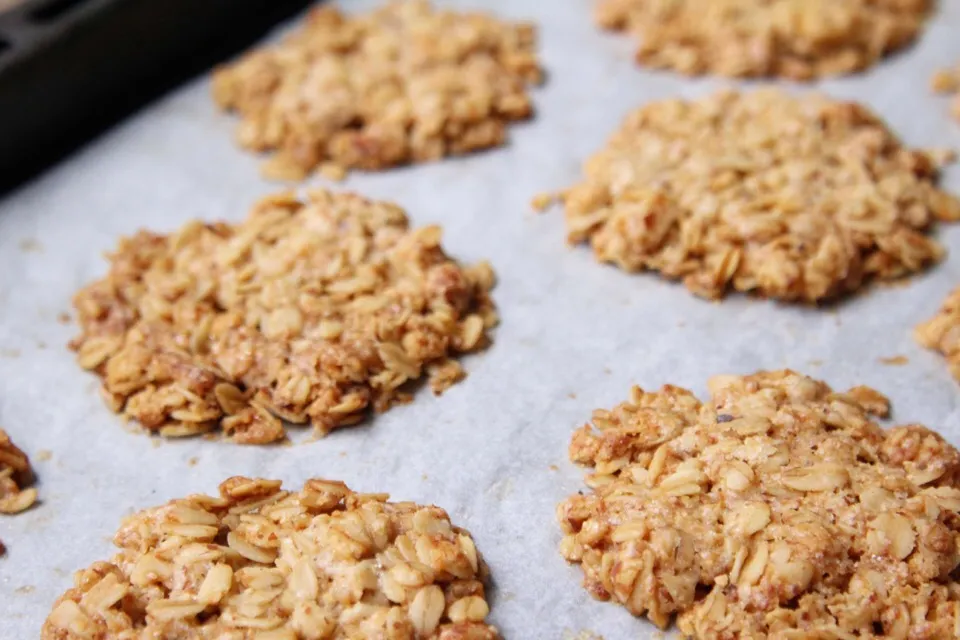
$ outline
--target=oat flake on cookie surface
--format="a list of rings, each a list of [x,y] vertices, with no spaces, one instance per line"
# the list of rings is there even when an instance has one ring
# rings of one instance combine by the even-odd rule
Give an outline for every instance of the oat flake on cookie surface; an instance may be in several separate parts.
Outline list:
[[[926,348],[938,351],[946,358],[952,375],[960,382],[960,287],[950,293],[937,313],[934,317],[918,326],[915,331],[915,336],[918,342]]]
[[[957,581],[960,546],[960,453],[937,434],[917,424],[883,430],[870,417],[887,415],[888,400],[874,390],[860,386],[843,393],[833,392],[826,384],[788,370],[710,379],[710,401],[702,404],[690,391],[668,385],[653,394],[634,387],[629,400],[611,410],[596,410],[592,423],[575,432],[569,451],[574,461],[593,468],[586,480],[593,492],[569,498],[558,507],[564,558],[583,567],[585,588],[596,598],[613,601],[665,628],[675,616],[679,630],[688,637],[719,640],[875,638],[942,640],[960,637],[960,585]]]
[[[931,9],[931,0],[599,0],[596,6],[596,20],[603,28],[632,33],[640,42],[635,56],[640,64],[655,68],[667,68],[691,75],[707,73],[736,77],[783,77],[799,80],[856,72],[873,65],[885,55],[909,44],[917,37]]]
[[[283,420],[297,424],[311,423],[320,433],[361,421],[371,407],[379,412],[408,399],[407,383],[425,377],[438,394],[465,375],[453,356],[482,349],[497,318],[488,294],[495,276],[486,262],[468,268],[447,257],[440,244],[441,230],[434,226],[411,230],[403,210],[392,204],[364,199],[358,195],[313,191],[303,201],[287,193],[262,199],[242,224],[190,222],[170,236],[143,231],[123,240],[111,258],[109,275],[78,292],[74,301],[82,332],[73,342],[80,365],[102,377],[102,393],[110,408],[165,436],[187,436],[220,429],[238,443],[266,443],[284,438]]]
[[[697,295],[718,299],[731,289],[789,301],[815,302],[851,293],[870,279],[893,279],[918,271],[940,260],[946,251],[927,234],[938,220],[960,220],[960,201],[936,187],[940,158],[936,153],[905,148],[877,116],[863,106],[815,95],[794,97],[773,89],[745,93],[723,92],[694,101],[670,100],[653,103],[631,112],[605,147],[586,162],[583,181],[558,195],[565,207],[569,242],[591,244],[597,259],[629,271],[656,270],[667,278],[680,280]]]
[[[137,513],[125,521],[113,540],[120,551],[110,562],[98,562],[75,574],[75,585],[56,602],[42,629],[42,640],[176,638],[219,640],[422,639],[445,640],[493,640],[499,637],[497,630],[484,622],[488,612],[484,584],[488,572],[469,532],[452,525],[446,512],[438,507],[389,502],[384,494],[357,494],[340,482],[317,479],[307,481],[299,492],[282,490],[280,481],[234,477],[221,484],[219,497],[196,495]]]
[[[322,173],[333,176],[347,168],[374,170],[412,162],[428,161],[504,144],[508,122],[528,118],[533,112],[528,87],[539,82],[542,74],[535,52],[535,29],[531,24],[503,22],[485,13],[465,13],[433,8],[428,1],[393,1],[374,11],[359,15],[343,15],[337,8],[323,5],[310,12],[302,28],[278,43],[253,52],[214,73],[214,98],[221,108],[240,114],[239,143],[248,150],[277,152],[263,168],[270,178],[299,180],[316,167],[327,167]]]

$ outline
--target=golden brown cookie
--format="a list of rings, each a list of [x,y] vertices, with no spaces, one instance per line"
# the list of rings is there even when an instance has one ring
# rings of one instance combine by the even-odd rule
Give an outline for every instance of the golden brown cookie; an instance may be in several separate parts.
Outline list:
[[[332,6],[320,6],[309,14],[303,27],[277,45],[258,50],[214,73],[214,97],[219,107],[240,114],[239,143],[248,150],[277,152],[263,168],[269,178],[300,180],[320,166],[324,175],[341,178],[344,169],[379,169],[412,162],[422,162],[501,145],[505,142],[508,122],[528,118],[533,113],[527,87],[540,81],[542,73],[535,54],[535,29],[529,24],[503,22],[487,14],[435,9],[427,1],[393,2],[370,13],[348,17]]]
[[[850,293],[870,279],[894,279],[923,269],[941,259],[945,250],[927,234],[936,221],[960,219],[960,201],[936,187],[940,157],[932,153],[905,148],[877,116],[863,106],[816,96],[796,97],[771,89],[747,93],[725,92],[694,101],[670,100],[652,103],[631,113],[606,146],[585,163],[583,181],[562,194],[570,243],[590,242],[598,259],[629,271],[654,270],[668,278],[680,280],[697,295],[718,299],[731,289],[789,301],[814,302]]]
[[[885,55],[913,42],[922,28],[931,7],[931,0],[598,0],[595,19],[602,28],[630,32],[640,41],[635,57],[643,65],[655,68],[667,68],[691,75],[707,73],[737,77],[762,77],[777,76],[800,80],[855,72],[873,65]]]
[[[960,382],[960,287],[948,295],[941,308],[933,318],[919,325],[915,331],[915,337],[920,344],[929,349],[935,350],[942,354],[946,359],[952,375]]]
[[[195,495],[140,512],[126,519],[113,540],[120,551],[108,562],[98,562],[76,574],[75,585],[58,600],[42,628],[42,640],[62,640],[88,638],[309,639],[382,638],[386,640],[495,640],[500,634],[484,621],[488,613],[484,584],[488,571],[469,533],[451,523],[445,511],[437,507],[388,502],[386,494],[357,494],[340,482],[316,479],[307,481],[300,492],[282,490],[280,481],[234,477],[221,484],[219,497]]]
[[[267,443],[284,438],[283,422],[312,425],[321,433],[360,422],[371,407],[380,412],[409,397],[407,384],[426,376],[438,394],[464,376],[453,356],[481,349],[496,318],[489,295],[494,273],[486,263],[466,268],[445,255],[438,226],[411,230],[401,208],[355,195],[315,191],[302,201],[287,193],[265,198],[241,224],[191,222],[170,236],[143,231],[120,242],[107,276],[80,291],[74,299],[82,334],[73,342],[81,366],[101,376],[107,405],[151,431],[176,438],[220,429],[238,443]]]
[[[592,493],[572,496],[557,508],[564,535],[560,551],[568,561],[582,565],[585,588],[596,598],[613,601],[665,628],[674,617],[683,635],[711,640],[887,637],[941,639],[960,637],[960,588],[955,573],[960,560],[960,453],[937,434],[917,424],[882,430],[870,416],[888,413],[888,399],[864,386],[838,394],[823,383],[790,371],[711,378],[709,402],[701,403],[691,392],[669,385],[653,393],[634,388],[628,401],[612,409],[594,411],[593,421],[573,434],[570,458],[593,469],[587,480]]]

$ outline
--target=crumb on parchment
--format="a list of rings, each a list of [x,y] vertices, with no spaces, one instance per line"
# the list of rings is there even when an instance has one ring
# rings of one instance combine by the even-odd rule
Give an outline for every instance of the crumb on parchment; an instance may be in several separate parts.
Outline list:
[[[931,78],[931,89],[934,93],[952,96],[951,107],[950,106],[951,114],[955,120],[960,120],[960,63],[949,68],[941,69],[935,72]]]
[[[360,422],[372,407],[378,412],[410,399],[407,383],[425,377],[437,394],[464,378],[463,368],[451,358],[483,348],[497,319],[489,293],[495,279],[487,262],[467,267],[446,256],[441,246],[441,230],[434,226],[410,230],[405,212],[393,204],[319,190],[301,200],[287,193],[269,197],[256,204],[247,220],[239,224],[191,222],[169,236],[145,231],[120,241],[107,276],[79,291],[74,300],[81,333],[72,343],[81,366],[102,378],[102,395],[110,408],[161,436],[180,437],[220,430],[235,442],[261,444],[284,439],[284,423],[312,424],[319,434]]]
[[[825,637],[960,638],[960,587],[953,574],[960,561],[960,453],[935,432],[916,424],[882,430],[871,417],[889,413],[888,399],[863,386],[838,394],[824,383],[788,370],[743,376],[716,376],[709,381],[710,401],[703,403],[687,390],[668,385],[653,393],[634,387],[629,400],[610,410],[596,410],[590,423],[575,432],[570,447],[571,460],[591,468],[586,482],[593,492],[568,498],[556,511],[563,531],[561,555],[583,569],[585,590],[598,599],[611,600],[665,628],[675,619],[681,633],[697,639],[774,638]]]

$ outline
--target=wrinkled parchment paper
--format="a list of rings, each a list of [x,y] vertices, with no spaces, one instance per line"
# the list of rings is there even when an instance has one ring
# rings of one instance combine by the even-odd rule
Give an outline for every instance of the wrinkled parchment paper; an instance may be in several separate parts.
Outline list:
[[[582,471],[567,461],[569,434],[596,409],[624,400],[632,383],[651,388],[670,382],[704,393],[708,376],[788,366],[826,380],[838,389],[868,383],[893,399],[896,422],[921,421],[960,445],[960,390],[941,358],[912,342],[912,326],[932,315],[948,291],[960,282],[960,225],[940,234],[953,253],[942,266],[901,286],[876,287],[849,302],[824,310],[795,308],[733,295],[720,305],[702,300],[654,275],[631,276],[595,263],[587,248],[567,248],[561,211],[536,216],[527,204],[535,193],[567,186],[578,177],[581,160],[600,146],[625,113],[646,101],[680,95],[694,97],[731,83],[721,80],[689,80],[673,74],[644,72],[632,64],[629,39],[601,33],[591,25],[589,0],[464,0],[457,2],[539,22],[548,84],[535,92],[537,120],[511,129],[511,146],[466,158],[369,175],[355,174],[339,187],[399,202],[417,225],[441,223],[448,251],[464,261],[491,260],[501,280],[494,293],[503,320],[489,351],[466,359],[470,377],[438,399],[423,389],[412,403],[318,441],[297,434],[291,447],[246,447],[206,440],[160,441],[128,428],[101,403],[94,376],[80,371],[66,345],[76,328],[62,320],[74,291],[106,270],[101,254],[141,227],[168,231],[193,218],[241,220],[256,197],[279,189],[259,177],[256,158],[237,150],[231,140],[236,121],[216,112],[209,98],[209,78],[201,78],[146,109],[0,203],[0,423],[35,462],[42,503],[19,517],[0,517],[0,537],[10,549],[0,563],[0,639],[34,638],[56,597],[71,585],[71,572],[114,553],[110,540],[124,514],[196,492],[214,492],[220,480],[237,473],[279,478],[293,486],[314,475],[344,480],[356,490],[389,492],[397,499],[439,504],[474,535],[494,574],[492,620],[509,639],[571,638],[588,629],[610,639],[655,637],[655,628],[611,604],[594,601],[582,590],[580,569],[567,566],[558,553],[554,505],[582,487]],[[932,70],[960,60],[960,4],[947,0],[918,45],[863,76],[824,82],[816,87],[836,96],[866,101],[911,145],[960,148],[960,124],[948,119],[948,100],[932,97],[927,87]],[[960,167],[947,172],[947,186],[960,192]],[[343,0],[351,11],[373,6],[374,0]],[[909,359],[902,367],[878,362],[896,355]]]

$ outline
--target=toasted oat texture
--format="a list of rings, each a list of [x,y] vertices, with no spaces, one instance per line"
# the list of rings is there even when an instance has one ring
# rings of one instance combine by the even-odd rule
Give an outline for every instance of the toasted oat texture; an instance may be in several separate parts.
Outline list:
[[[944,355],[947,360],[952,375],[960,382],[960,286],[949,295],[936,315],[930,320],[919,325],[915,331],[915,338],[924,347],[935,350]]]
[[[681,279],[694,294],[719,299],[731,288],[785,300],[814,302],[852,292],[870,278],[891,279],[920,270],[942,258],[945,249],[925,234],[937,220],[960,220],[960,202],[935,186],[941,156],[905,148],[873,113],[858,104],[832,101],[820,96],[792,97],[773,89],[744,93],[724,92],[696,101],[669,100],[650,104],[631,113],[606,146],[585,163],[585,181],[562,193],[570,243],[590,242],[598,259],[629,271],[654,270],[671,279]]]
[[[34,482],[34,474],[28,458],[25,453],[12,442],[6,431],[0,428],[0,514],[14,514],[22,512],[32,506],[37,501],[37,489],[27,487]]]
[[[594,468],[587,482],[594,492],[569,498],[557,508],[564,535],[560,550],[567,560],[582,565],[586,589],[597,599],[612,599],[664,628],[675,615],[680,631],[690,637],[709,639],[843,639],[884,637],[935,640],[960,637],[960,588],[954,572],[960,561],[960,453],[937,434],[917,424],[882,430],[869,416],[888,413],[888,400],[866,386],[835,394],[825,383],[788,371],[711,378],[711,401],[703,405],[691,392],[670,385],[653,394],[634,387],[630,400],[609,411],[596,410],[592,423],[575,432],[570,448],[571,459]]]
[[[487,293],[493,285],[493,272],[485,262],[467,269],[446,256],[441,247],[439,227],[410,230],[404,212],[395,205],[367,200],[355,195],[315,191],[304,202],[287,193],[263,199],[241,225],[190,223],[170,236],[143,231],[120,242],[107,277],[78,292],[74,301],[83,333],[73,342],[81,366],[100,375],[107,405],[152,431],[169,437],[188,436],[220,428],[237,443],[268,443],[285,437],[281,419],[297,424],[309,422],[321,433],[361,421],[370,406],[381,412],[396,402],[410,399],[404,385],[427,375],[436,394],[463,378],[464,372],[451,356],[480,349],[497,317]]]
[[[669,68],[691,76],[707,73],[736,77],[762,77],[777,76],[800,80],[855,72],[871,66],[886,54],[910,44],[917,36],[931,8],[931,0],[599,0],[596,9],[596,20],[602,28],[631,32],[640,42],[636,55],[638,63],[655,68]]]
[[[438,507],[388,502],[386,494],[358,494],[340,482],[316,479],[307,481],[301,491],[284,491],[279,481],[233,477],[220,485],[220,497],[196,495],[137,513],[125,521],[113,540],[121,551],[109,562],[98,562],[75,575],[75,585],[58,600],[42,628],[42,640],[105,638],[128,639],[155,638],[301,640],[379,638],[383,639],[490,640],[500,637],[496,629],[484,622],[488,612],[484,588],[487,569],[469,533],[452,525],[446,512]]]
[[[367,15],[345,16],[332,6],[319,6],[308,15],[304,27],[277,45],[258,50],[214,73],[214,97],[219,107],[240,114],[239,144],[252,151],[277,151],[263,169],[268,178],[302,180],[312,169],[325,164],[323,174],[336,177],[346,168],[375,170],[412,162],[423,162],[504,144],[507,122],[529,118],[533,110],[526,88],[540,81],[542,72],[535,54],[535,31],[532,25],[503,22],[485,14],[434,10],[427,1],[391,2]]]

